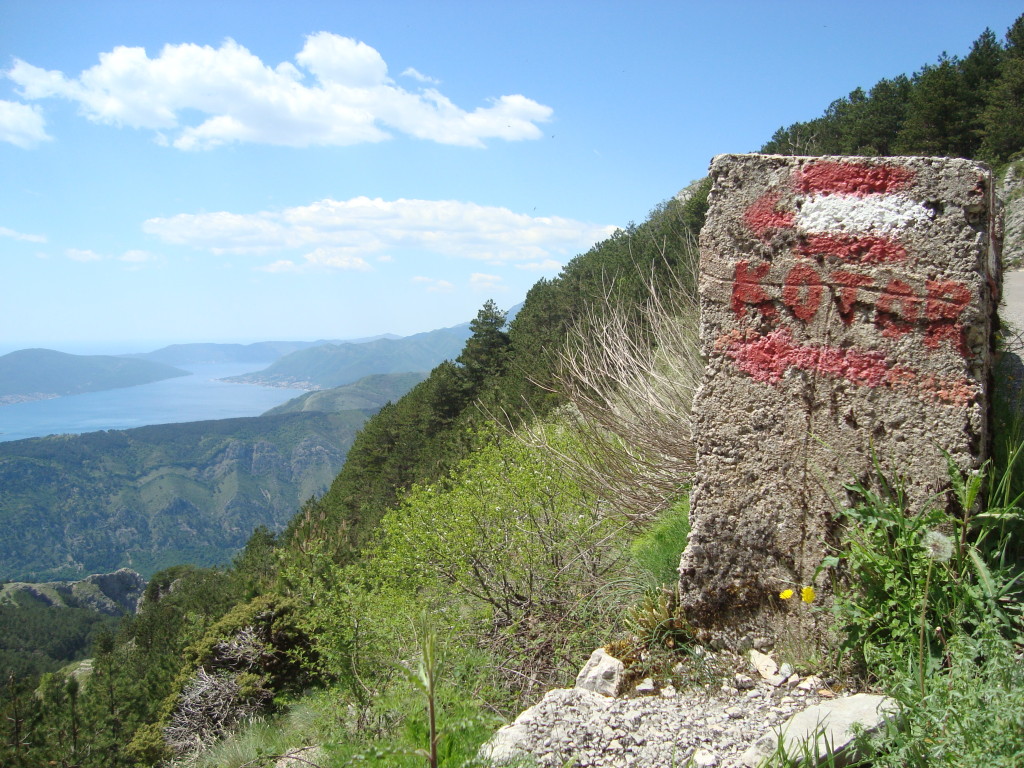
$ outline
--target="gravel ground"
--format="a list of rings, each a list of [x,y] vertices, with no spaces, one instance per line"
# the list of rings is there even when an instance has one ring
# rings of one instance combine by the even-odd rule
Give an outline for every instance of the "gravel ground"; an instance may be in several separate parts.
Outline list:
[[[676,691],[670,687],[650,695],[631,698],[611,698],[579,689],[551,690],[538,705],[523,713],[515,723],[502,731],[514,731],[518,750],[483,751],[499,763],[514,762],[517,755],[530,756],[540,768],[561,768],[571,762],[577,768],[679,768],[690,765],[706,768],[738,768],[749,764],[739,759],[747,748],[782,725],[793,713],[822,700],[822,694],[815,690],[773,686],[762,680],[751,681],[748,691],[729,687]]]
[[[1008,391],[1020,394],[1024,386],[1024,324],[1024,271],[1004,272],[1003,281],[1003,300],[999,308],[999,314],[1003,325],[1004,351],[997,359],[994,375],[998,386],[1006,387],[1009,382]]]

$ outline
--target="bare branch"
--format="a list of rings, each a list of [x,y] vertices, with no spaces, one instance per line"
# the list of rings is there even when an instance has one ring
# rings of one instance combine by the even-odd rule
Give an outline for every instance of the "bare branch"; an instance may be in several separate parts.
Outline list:
[[[612,304],[606,293],[605,301],[586,314],[570,331],[555,383],[573,405],[565,414],[568,427],[577,432],[583,455],[557,455],[588,489],[634,520],[645,520],[671,502],[689,481],[695,462],[690,416],[692,398],[704,367],[699,351],[697,295],[693,286],[697,256],[696,243],[690,242],[672,283],[656,285],[652,274],[645,276],[649,296],[638,312],[628,312]]]

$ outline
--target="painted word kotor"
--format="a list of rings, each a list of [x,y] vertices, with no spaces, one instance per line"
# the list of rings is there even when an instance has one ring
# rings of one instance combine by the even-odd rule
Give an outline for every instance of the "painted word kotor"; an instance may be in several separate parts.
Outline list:
[[[908,493],[920,500],[946,487],[945,448],[965,468],[976,466],[985,456],[987,440],[987,391],[998,268],[988,229],[991,210],[988,169],[970,161],[922,158],[825,158],[734,155],[715,158],[708,220],[701,237],[701,335],[708,366],[694,405],[699,466],[691,501],[693,533],[682,563],[683,594],[695,616],[746,615],[754,629],[763,630],[766,601],[783,588],[809,583],[833,536],[835,508],[846,503],[844,485],[852,481],[871,481],[872,453],[888,468],[908,475]]]

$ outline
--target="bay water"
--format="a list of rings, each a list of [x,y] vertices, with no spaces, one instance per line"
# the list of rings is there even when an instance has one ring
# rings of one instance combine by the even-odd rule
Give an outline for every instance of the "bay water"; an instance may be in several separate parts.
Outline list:
[[[304,390],[224,382],[218,379],[262,370],[268,363],[177,365],[191,375],[130,387],[9,405],[0,406],[0,442],[56,434],[71,434],[110,429],[125,429],[148,425],[251,416],[256,416],[301,394]]]

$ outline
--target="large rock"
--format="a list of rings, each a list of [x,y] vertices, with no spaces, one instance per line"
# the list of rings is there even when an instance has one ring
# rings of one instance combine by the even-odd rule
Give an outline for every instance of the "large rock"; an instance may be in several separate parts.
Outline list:
[[[701,343],[708,364],[693,407],[697,468],[691,501],[692,532],[681,562],[681,599],[691,621],[706,634],[739,637],[748,632],[778,635],[778,624],[808,625],[812,616],[799,597],[836,539],[836,508],[846,505],[845,483],[874,481],[873,454],[887,474],[905,476],[912,505],[946,491],[948,478],[944,448],[964,470],[978,467],[988,453],[988,384],[992,353],[992,327],[1000,278],[995,238],[989,236],[994,204],[988,168],[972,161],[941,158],[862,158],[725,155],[713,160],[709,214],[701,236]],[[815,586],[826,600],[828,576],[824,573]],[[779,591],[794,588],[796,597],[779,602]]]
[[[135,614],[148,582],[138,573],[125,567],[112,573],[91,575],[74,585],[73,594],[83,603],[100,612],[115,615],[127,612]]]
[[[603,648],[599,648],[594,651],[576,679],[575,688],[581,689],[608,696],[616,696],[619,692],[621,681],[625,671],[624,663],[607,653]]]
[[[879,695],[860,693],[846,698],[818,704],[807,708],[792,716],[780,730],[761,739],[741,756],[740,764],[752,768],[761,765],[764,760],[781,752],[801,765],[827,765],[841,768],[853,762],[858,757],[853,745],[857,732],[868,734],[876,732],[889,720],[896,716],[897,706],[893,700]]]

